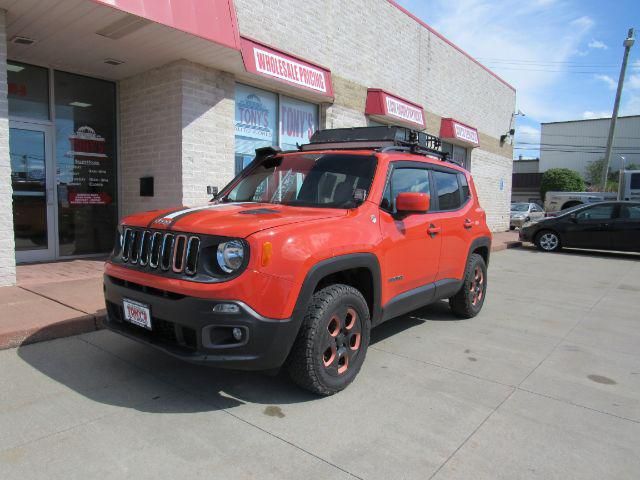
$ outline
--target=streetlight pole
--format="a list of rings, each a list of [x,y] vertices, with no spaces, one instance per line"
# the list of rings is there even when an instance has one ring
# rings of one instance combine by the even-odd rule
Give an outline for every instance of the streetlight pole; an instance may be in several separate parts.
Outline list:
[[[611,159],[612,150],[619,107],[626,69],[630,50],[634,43],[634,29],[630,28],[626,39],[624,40],[623,45],[625,49],[617,89],[614,105],[613,114],[611,119],[603,170],[602,187],[602,192],[606,191],[607,179],[609,167]]]

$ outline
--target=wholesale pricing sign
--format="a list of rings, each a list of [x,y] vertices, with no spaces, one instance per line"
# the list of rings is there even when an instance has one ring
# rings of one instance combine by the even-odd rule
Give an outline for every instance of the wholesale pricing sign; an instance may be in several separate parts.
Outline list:
[[[241,44],[243,59],[247,71],[317,93],[325,97],[333,98],[333,91],[331,81],[331,74],[329,70],[298,58],[276,50],[243,37],[241,37]]]

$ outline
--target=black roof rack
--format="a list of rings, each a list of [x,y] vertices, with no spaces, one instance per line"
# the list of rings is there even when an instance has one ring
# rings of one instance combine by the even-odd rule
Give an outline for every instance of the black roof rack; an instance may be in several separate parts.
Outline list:
[[[361,127],[330,129],[316,131],[312,136],[309,143],[298,146],[301,151],[310,151],[322,149],[365,149],[370,148],[381,152],[398,151],[404,151],[416,154],[431,155],[449,162],[448,153],[440,151],[441,141],[438,137],[404,127],[394,126],[377,126],[373,127]]]

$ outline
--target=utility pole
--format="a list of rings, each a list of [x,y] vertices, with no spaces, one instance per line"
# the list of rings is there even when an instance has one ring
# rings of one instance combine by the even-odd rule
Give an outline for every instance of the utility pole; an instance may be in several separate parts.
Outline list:
[[[604,164],[602,183],[602,192],[606,191],[608,172],[611,159],[612,150],[619,107],[626,69],[630,50],[634,43],[634,29],[630,28],[626,39],[624,40],[623,45],[625,49],[617,89],[614,105],[613,114],[611,119]]]

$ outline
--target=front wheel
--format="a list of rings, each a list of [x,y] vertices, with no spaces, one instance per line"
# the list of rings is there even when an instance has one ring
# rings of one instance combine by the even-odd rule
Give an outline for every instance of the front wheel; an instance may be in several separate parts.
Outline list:
[[[370,337],[370,319],[368,307],[361,293],[351,286],[336,284],[327,287],[315,293],[307,309],[300,331],[287,361],[287,369],[292,380],[300,386],[318,395],[331,395],[346,388],[356,377],[365,359]]]
[[[484,259],[481,255],[475,253],[470,255],[466,267],[462,285],[459,291],[454,296],[449,299],[449,305],[454,314],[463,318],[471,318],[476,316],[482,308],[485,299],[487,284],[487,268]]]
[[[557,233],[549,230],[547,230],[538,233],[535,238],[535,242],[534,242],[539,249],[544,251],[551,252],[558,251],[561,247],[560,239]]]

